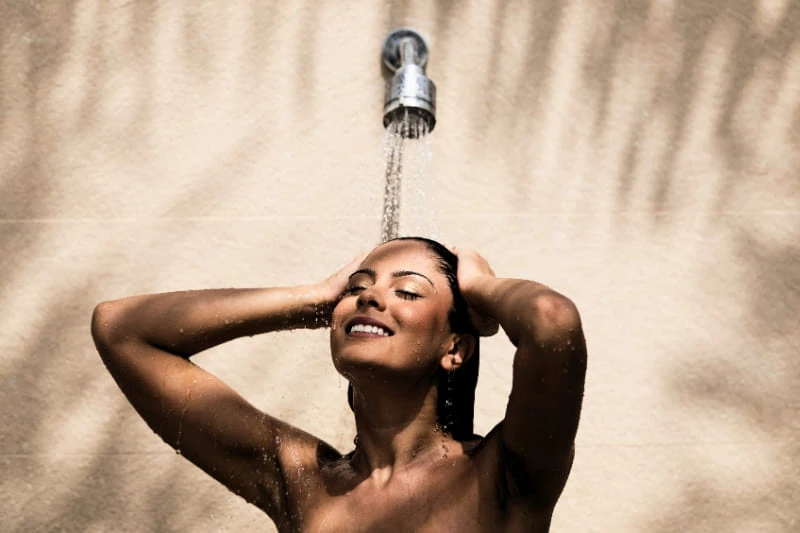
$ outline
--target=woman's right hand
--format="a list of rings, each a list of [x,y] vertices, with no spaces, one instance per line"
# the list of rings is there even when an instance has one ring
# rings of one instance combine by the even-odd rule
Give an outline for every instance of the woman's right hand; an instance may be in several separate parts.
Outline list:
[[[358,268],[369,253],[366,252],[361,254],[340,268],[323,281],[316,286],[316,292],[321,296],[321,307],[325,309],[326,317],[326,321],[330,323],[330,315],[347,287],[350,277]]]

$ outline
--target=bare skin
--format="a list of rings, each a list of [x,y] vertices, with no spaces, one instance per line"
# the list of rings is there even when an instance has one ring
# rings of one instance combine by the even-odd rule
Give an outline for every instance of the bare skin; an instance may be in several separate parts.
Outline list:
[[[92,330],[98,350],[112,375],[140,415],[170,445],[237,494],[267,512],[281,532],[545,532],[571,467],[586,366],[586,350],[578,313],[571,301],[539,283],[496,277],[482,256],[470,251],[458,252],[460,288],[484,334],[494,333],[498,323],[516,348],[511,392],[504,419],[484,438],[460,443],[441,431],[436,420],[437,368],[457,369],[471,356],[474,338],[450,332],[447,315],[454,298],[433,254],[418,241],[392,241],[353,262],[318,285],[292,288],[211,290],[139,296],[98,305],[93,316]],[[231,339],[285,329],[331,327],[331,351],[335,368],[353,383],[358,446],[352,454],[343,455],[319,439],[256,409],[229,387],[188,360],[193,354]]]

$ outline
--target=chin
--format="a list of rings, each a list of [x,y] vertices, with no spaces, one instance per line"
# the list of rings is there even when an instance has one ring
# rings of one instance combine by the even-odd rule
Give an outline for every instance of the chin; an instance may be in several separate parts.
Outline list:
[[[332,356],[334,365],[341,373],[350,368],[369,367],[377,367],[384,366],[381,363],[382,356],[373,348],[346,346],[332,351]]]
[[[351,381],[356,381],[360,378],[374,379],[379,376],[394,377],[404,374],[410,369],[398,366],[399,358],[391,350],[387,343],[382,346],[368,346],[366,342],[360,346],[355,343],[347,343],[343,346],[338,346],[337,349],[332,349],[332,358],[334,366],[339,374]]]

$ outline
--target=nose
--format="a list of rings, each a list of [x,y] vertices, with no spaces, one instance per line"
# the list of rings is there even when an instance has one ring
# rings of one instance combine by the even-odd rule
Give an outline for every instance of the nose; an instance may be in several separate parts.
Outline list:
[[[373,285],[366,288],[358,294],[357,304],[359,308],[372,306],[379,310],[385,309],[385,301],[381,292]]]

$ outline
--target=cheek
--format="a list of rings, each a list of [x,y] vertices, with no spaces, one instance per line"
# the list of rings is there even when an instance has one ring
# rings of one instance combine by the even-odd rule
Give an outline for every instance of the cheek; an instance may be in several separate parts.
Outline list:
[[[349,310],[353,305],[347,300],[350,300],[346,298],[339,301],[333,310],[331,318],[331,325],[330,327],[332,331],[335,331],[341,327],[342,322],[342,318]]]
[[[447,313],[442,311],[439,306],[429,306],[422,309],[415,309],[411,308],[407,309],[398,317],[405,325],[410,326],[421,332],[427,332],[432,335],[446,332],[448,329]]]

